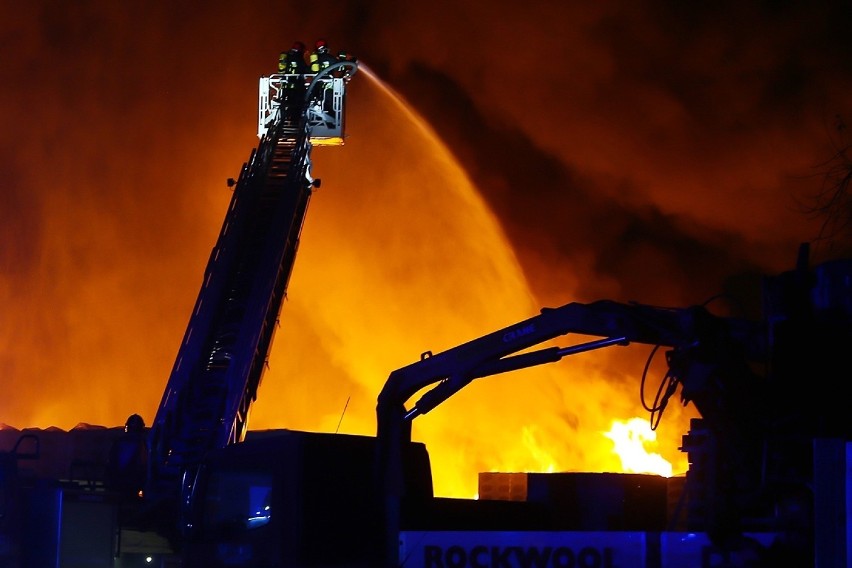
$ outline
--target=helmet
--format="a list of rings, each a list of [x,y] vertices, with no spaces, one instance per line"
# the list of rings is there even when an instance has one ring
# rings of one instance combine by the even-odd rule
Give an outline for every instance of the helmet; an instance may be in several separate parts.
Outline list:
[[[301,52],[305,50],[305,44],[300,41],[296,41],[292,46],[290,50],[295,51]]]
[[[316,51],[318,51],[323,52],[328,50],[328,47],[326,42],[324,39],[320,39],[316,41],[315,46]]]
[[[144,431],[145,425],[143,418],[137,414],[133,414],[126,420],[125,427],[125,432],[132,433],[139,433]]]

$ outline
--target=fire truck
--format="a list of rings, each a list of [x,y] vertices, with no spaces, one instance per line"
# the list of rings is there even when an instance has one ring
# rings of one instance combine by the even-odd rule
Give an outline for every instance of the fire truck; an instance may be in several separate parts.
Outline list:
[[[261,78],[258,123],[260,143],[242,169],[173,368],[153,423],[143,430],[141,457],[115,462],[107,450],[140,444],[120,428],[79,428],[67,433],[37,430],[0,432],[0,557],[9,567],[147,566],[203,568],[378,567],[481,568],[486,567],[658,568],[760,566],[850,567],[848,459],[852,423],[840,382],[848,369],[845,350],[852,338],[852,260],[834,260],[812,267],[808,246],[802,245],[792,270],[762,279],[760,318],[715,315],[708,304],[676,308],[603,300],[543,309],[537,314],[440,353],[425,351],[417,361],[391,372],[377,399],[376,434],[371,436],[289,430],[250,431],[248,424],[287,288],[309,199],[319,182],[310,175],[312,146],[343,144],[345,88],[358,64],[342,61],[314,77],[272,76]],[[690,465],[685,476],[666,478],[650,474],[488,472],[479,475],[479,499],[455,499],[434,495],[429,451],[411,436],[412,423],[478,379],[557,362],[570,355],[632,344],[662,348],[668,372],[650,411],[661,414],[673,396],[699,411],[681,443]]]
[[[236,179],[227,182],[234,189],[219,236],[210,256],[199,293],[154,421],[147,429],[138,414],[129,418],[125,429],[80,425],[70,431],[0,428],[0,565],[6,567],[68,567],[180,565],[184,535],[180,524],[193,491],[195,474],[210,450],[245,441],[250,410],[262,378],[295,261],[304,220],[312,193],[321,183],[311,175],[311,155],[313,147],[344,145],[346,86],[359,67],[354,60],[341,60],[317,73],[306,75],[274,74],[260,78],[258,108],[258,143]]]

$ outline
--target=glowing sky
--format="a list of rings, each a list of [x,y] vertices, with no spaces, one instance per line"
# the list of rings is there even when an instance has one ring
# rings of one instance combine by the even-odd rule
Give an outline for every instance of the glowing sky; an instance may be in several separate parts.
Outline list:
[[[318,36],[353,53],[401,97],[401,102],[363,75],[350,84],[347,146],[315,149],[314,175],[324,180],[312,203],[271,363],[252,425],[372,433],[376,396],[390,371],[416,360],[424,350],[439,351],[532,315],[542,306],[603,298],[669,305],[697,304],[722,291],[746,292],[760,274],[792,269],[798,243],[815,238],[820,224],[802,210],[821,185],[818,165],[831,155],[838,115],[847,117],[852,105],[852,9],[847,2],[716,3],[700,6],[660,2],[342,2],[299,12],[298,4],[277,2],[4,3],[0,27],[4,84],[0,92],[3,132],[0,138],[0,379],[4,386],[0,422],[19,427],[72,427],[79,422],[118,425],[133,411],[152,421],[230,196],[227,185],[256,144],[257,79],[275,71],[278,53],[299,38],[310,45]],[[638,408],[638,378],[646,352],[604,354],[533,373],[476,384],[419,422],[415,431],[441,440],[433,456],[440,470],[526,467],[531,455],[566,469],[611,467],[592,441],[612,418],[629,419]],[[677,446],[684,419],[673,408],[657,435]],[[816,261],[846,252],[841,241],[815,248]]]

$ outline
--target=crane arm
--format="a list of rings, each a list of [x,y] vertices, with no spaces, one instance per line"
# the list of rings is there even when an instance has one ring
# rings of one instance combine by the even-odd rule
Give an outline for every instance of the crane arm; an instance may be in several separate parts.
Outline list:
[[[747,357],[759,357],[764,348],[760,341],[762,334],[758,325],[742,320],[719,318],[700,306],[682,309],[664,308],[640,304],[625,304],[607,300],[589,304],[572,303],[556,308],[546,308],[538,315],[435,355],[425,352],[419,361],[392,372],[379,397],[378,412],[391,414],[417,392],[436,383],[432,390],[426,392],[410,410],[405,410],[403,416],[407,421],[426,413],[477,378],[558,361],[564,356],[609,346],[636,343],[671,347],[680,350],[720,341],[721,336],[740,344]],[[552,347],[525,353],[520,352],[567,334],[597,337],[601,339],[566,347]]]

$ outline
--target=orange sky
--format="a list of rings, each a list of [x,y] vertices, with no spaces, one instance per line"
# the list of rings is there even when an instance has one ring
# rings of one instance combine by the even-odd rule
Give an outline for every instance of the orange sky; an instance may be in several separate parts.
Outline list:
[[[314,150],[314,175],[324,181],[311,206],[271,362],[251,425],[373,433],[375,399],[388,374],[430,350],[437,352],[533,315],[540,307],[605,298],[690,306],[724,290],[745,293],[757,284],[756,275],[792,269],[798,243],[812,239],[820,226],[800,206],[819,189],[818,164],[830,156],[836,118],[850,110],[850,7],[838,1],[800,9],[793,3],[759,13],[735,3],[666,9],[664,3],[524,6],[506,2],[464,3],[343,2],[330,13],[300,13],[274,2],[161,4],[101,2],[70,5],[27,3],[0,20],[5,86],[0,92],[4,129],[0,142],[0,269],[0,371],[6,395],[0,403],[0,422],[17,427],[71,427],[80,422],[117,426],[132,412],[153,419],[230,196],[225,180],[236,176],[255,144],[257,79],[274,71],[278,52],[294,41],[322,37],[355,53],[400,99],[361,74],[350,85],[347,146]],[[602,428],[641,414],[637,385],[648,349],[632,347],[575,356],[549,368],[479,381],[416,423],[415,435],[428,440],[441,485],[450,487],[457,472],[528,468],[552,460],[565,470],[614,468]],[[670,408],[657,434],[673,460],[689,413]],[[821,260],[839,252],[822,245],[815,252]]]

